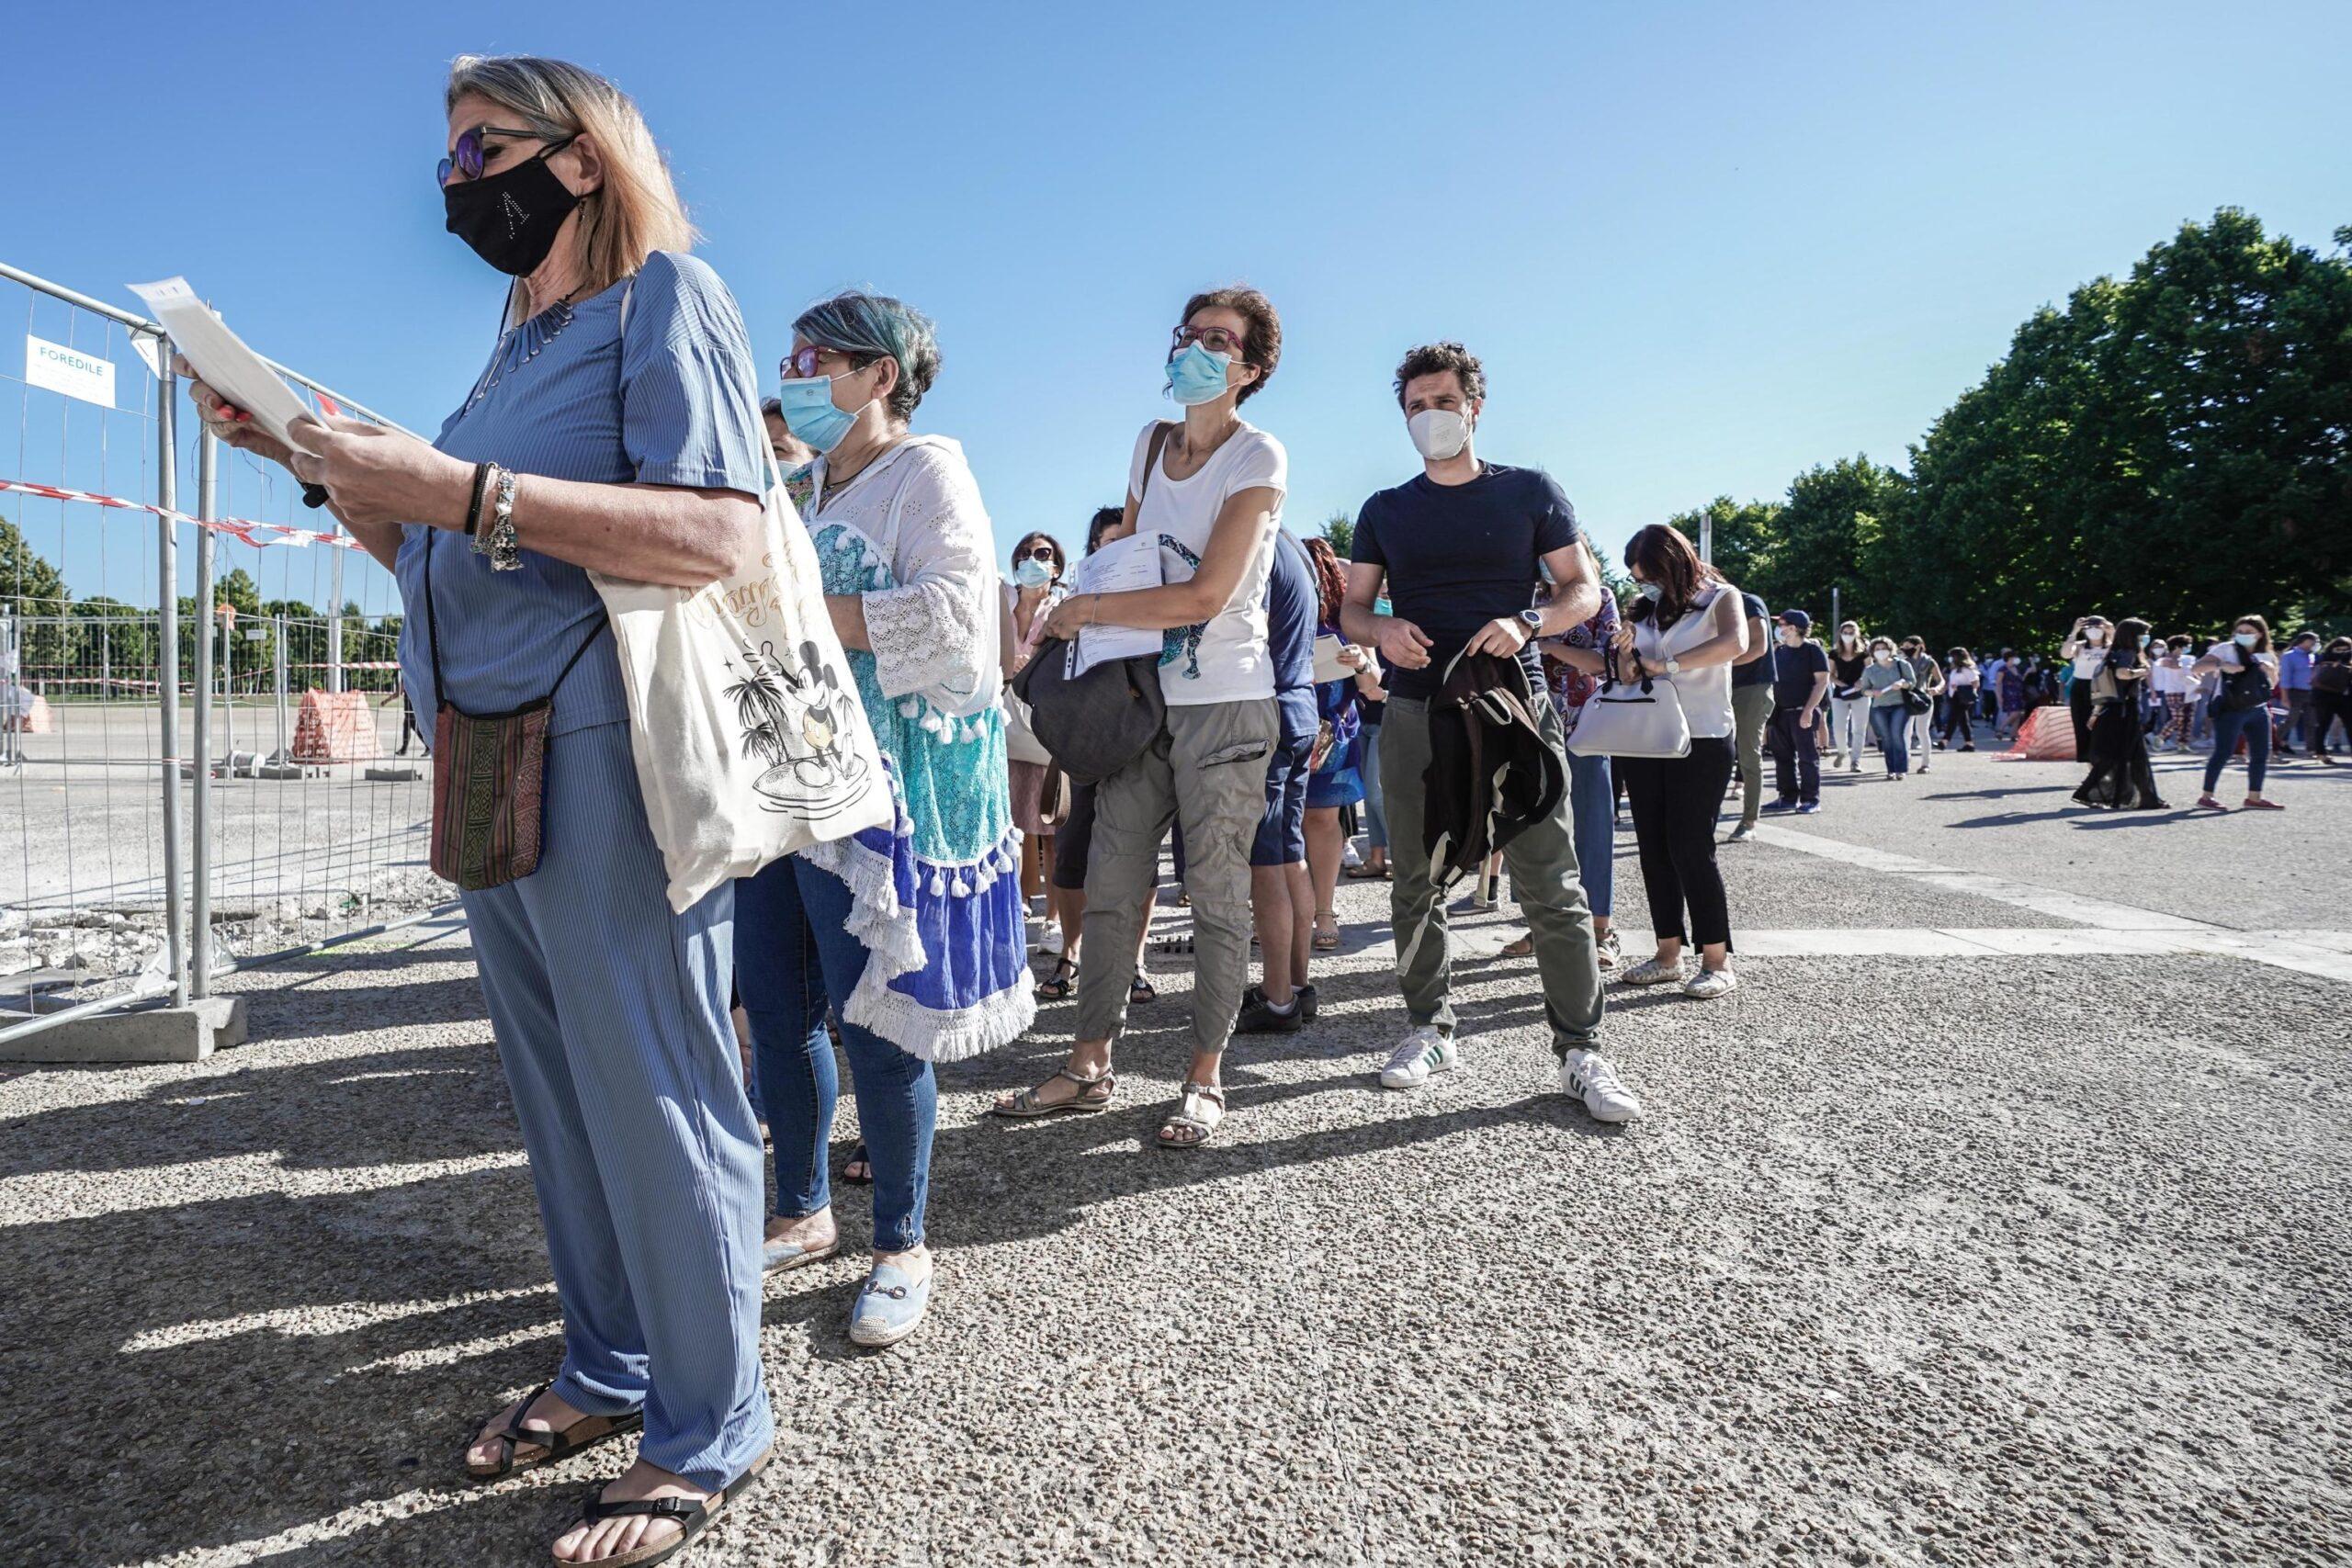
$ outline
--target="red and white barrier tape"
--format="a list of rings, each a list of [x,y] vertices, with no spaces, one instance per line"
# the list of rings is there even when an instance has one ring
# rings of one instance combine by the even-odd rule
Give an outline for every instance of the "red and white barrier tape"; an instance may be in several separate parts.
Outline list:
[[[320,532],[243,519],[228,518],[205,521],[187,513],[134,501],[30,481],[0,479],[0,492],[13,492],[67,502],[75,502],[116,509],[135,510],[179,522],[191,524],[232,536],[258,549],[282,545],[306,548],[313,544],[354,549],[363,548],[356,541],[340,533]]]

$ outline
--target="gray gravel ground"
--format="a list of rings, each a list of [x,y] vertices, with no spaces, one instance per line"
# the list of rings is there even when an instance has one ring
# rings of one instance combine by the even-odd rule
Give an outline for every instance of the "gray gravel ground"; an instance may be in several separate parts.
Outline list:
[[[1344,887],[1356,941],[1323,975],[1323,1024],[1236,1052],[1232,1118],[1214,1146],[1185,1156],[1147,1146],[1182,1071],[1185,969],[1161,962],[1164,1001],[1136,1015],[1114,1111],[1100,1118],[1001,1127],[980,1109],[1057,1060],[1071,1010],[1049,1008],[1033,1042],[944,1073],[932,1218],[943,1292],[922,1335],[882,1356],[851,1348],[843,1321],[860,1268],[847,1259],[770,1281],[763,1348],[783,1435],[766,1481],[691,1560],[696,1563],[1374,1562],[2338,1562],[2352,1559],[2351,987],[2223,958],[1750,960],[1743,990],[1708,1005],[1652,992],[1613,998],[1608,1043],[1651,1112],[1638,1127],[1600,1129],[1555,1091],[1526,962],[1464,968],[1465,1068],[1411,1096],[1381,1092],[1371,1077],[1400,1025],[1376,887]],[[558,1326],[516,1134],[464,948],[450,939],[252,977],[256,1043],[194,1066],[22,1072],[0,1085],[0,1495],[12,1562],[537,1562],[582,1489],[624,1461],[611,1447],[489,1489],[457,1472],[472,1424],[554,1368]],[[1807,875],[1871,876],[1775,850],[1732,863],[1744,908]],[[2020,912],[1974,899],[1963,924],[2027,924]],[[843,1190],[844,1239],[863,1239],[865,1195]]]

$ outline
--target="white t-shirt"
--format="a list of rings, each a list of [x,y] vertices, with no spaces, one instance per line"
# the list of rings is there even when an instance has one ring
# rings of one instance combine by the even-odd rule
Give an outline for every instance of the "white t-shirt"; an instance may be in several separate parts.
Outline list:
[[[1724,738],[1735,732],[1730,667],[1729,663],[1680,671],[1671,678],[1692,738]],[[1716,583],[1704,590],[1678,621],[1662,632],[1647,618],[1635,625],[1635,647],[1645,666],[1657,666],[1714,636],[1711,607],[1728,585]]]
[[[2149,679],[2152,691],[2160,695],[2185,694],[2188,689],[2186,671],[2178,665],[2162,657],[2154,662],[2150,671]]]
[[[1159,542],[1164,583],[1188,581],[1199,566],[1218,513],[1232,494],[1263,486],[1278,492],[1266,529],[1227,605],[1203,625],[1166,632],[1159,671],[1165,700],[1173,706],[1268,698],[1276,694],[1264,604],[1287,478],[1287,455],[1279,441],[1244,422],[1214,453],[1200,471],[1182,480],[1170,478],[1163,462],[1146,487],[1144,466],[1153,433],[1162,422],[1154,421],[1140,432],[1131,458],[1128,492],[1142,495],[1136,533]]]
[[[2105,666],[2110,649],[2105,642],[2094,645],[2086,641],[2073,657],[2073,668],[2075,678],[2079,681],[2087,681],[2094,678]]]
[[[1955,666],[1947,672],[1947,685],[1954,689],[1974,688],[1980,682],[1980,669],[1973,664]]]

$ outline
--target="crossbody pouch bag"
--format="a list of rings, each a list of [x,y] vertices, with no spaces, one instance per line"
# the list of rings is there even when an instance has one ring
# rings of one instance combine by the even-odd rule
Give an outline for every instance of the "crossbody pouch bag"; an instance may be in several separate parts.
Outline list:
[[[466,891],[481,890],[526,877],[536,870],[542,850],[545,763],[554,694],[606,625],[602,617],[559,672],[547,695],[503,714],[469,715],[446,699],[431,581],[434,531],[427,531],[423,572],[429,645],[436,704],[433,751],[434,771],[429,857],[431,871]]]

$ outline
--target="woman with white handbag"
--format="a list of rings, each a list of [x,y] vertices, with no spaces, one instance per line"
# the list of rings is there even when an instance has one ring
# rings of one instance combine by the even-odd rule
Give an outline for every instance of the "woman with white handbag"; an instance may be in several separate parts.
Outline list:
[[[874,1192],[873,1267],[851,1310],[850,1338],[869,1348],[898,1343],[923,1321],[933,1281],[923,1226],[936,1101],[933,1063],[963,1059],[1014,1040],[1035,1019],[1005,751],[998,588],[989,520],[960,446],[942,437],[910,434],[907,423],[937,373],[941,357],[930,320],[895,299],[852,291],[802,312],[781,375],[781,411],[792,432],[819,453],[807,519],[831,615],[894,789],[896,822],[808,850],[738,885],[738,979],[753,1030],[760,1088],[775,1147],[777,1212],[766,1233],[767,1266],[791,1269],[831,1256],[837,1245],[826,1153],[839,1088],[824,1017],[830,1001],[850,1064]]]
[[[1029,725],[1026,706],[1011,692],[1011,678],[1029,660],[1043,639],[1046,616],[1066,592],[1066,565],[1060,543],[1047,533],[1033,531],[1015,545],[1012,556],[1014,581],[1004,585],[1003,672],[1008,684],[1003,696],[1012,818],[1023,836],[1021,881],[1024,897],[1044,897],[1046,906],[1040,950],[1057,958],[1064,954],[1069,933],[1057,921],[1050,894],[1054,869],[1055,829],[1068,810],[1068,781],[1056,778],[1051,757]]]
[[[1747,626],[1740,597],[1674,528],[1654,525],[1636,532],[1626,547],[1626,563],[1639,593],[1614,641],[1631,680],[1645,680],[1678,702],[1690,739],[1684,756],[1619,756],[1614,762],[1631,804],[1657,951],[1655,957],[1623,973],[1622,983],[1637,986],[1680,983],[1686,994],[1702,998],[1719,997],[1736,987],[1726,894],[1716,861],[1715,825],[1736,758],[1729,666],[1747,649]],[[1702,963],[1695,975],[1687,969],[1684,948],[1695,940]]]

